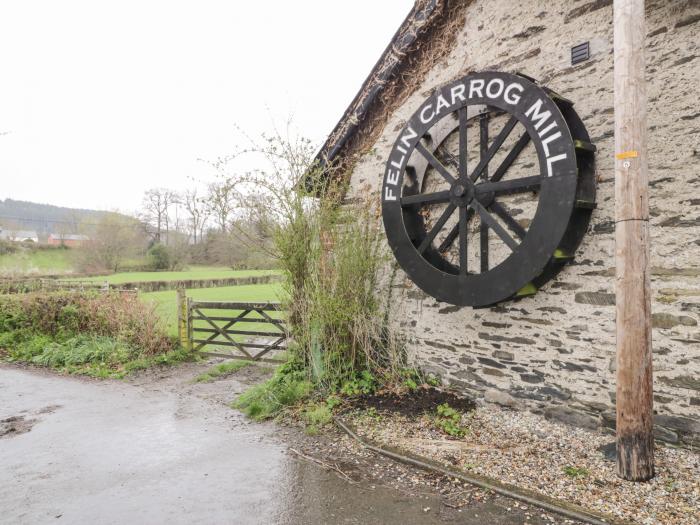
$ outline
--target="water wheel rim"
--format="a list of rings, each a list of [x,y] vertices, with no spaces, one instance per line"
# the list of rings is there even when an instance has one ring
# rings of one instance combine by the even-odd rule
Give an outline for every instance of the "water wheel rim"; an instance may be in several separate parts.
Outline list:
[[[387,162],[382,191],[382,216],[389,245],[400,266],[417,286],[440,301],[458,305],[481,306],[493,304],[511,297],[540,274],[551,259],[562,239],[572,215],[577,185],[577,166],[574,142],[562,112],[545,90],[523,77],[505,73],[487,72],[467,76],[443,87],[421,105],[400,132]],[[525,128],[535,149],[539,163],[540,190],[537,210],[524,239],[514,246],[510,255],[499,264],[485,273],[463,275],[436,266],[416,242],[416,233],[407,222],[405,208],[402,204],[409,161],[416,152],[424,156],[424,138],[438,122],[471,106],[490,106],[507,113]],[[505,98],[505,86],[500,96],[490,98],[484,90],[471,92],[464,100],[454,96],[462,86],[471,87],[473,82],[483,85],[520,86],[518,102],[512,105]],[[532,118],[547,112],[549,116],[544,123]],[[560,133],[556,140],[546,141],[552,133]],[[431,113],[439,107],[441,111],[431,119]],[[549,134],[541,132],[552,124]],[[532,112],[533,104],[538,108]]]

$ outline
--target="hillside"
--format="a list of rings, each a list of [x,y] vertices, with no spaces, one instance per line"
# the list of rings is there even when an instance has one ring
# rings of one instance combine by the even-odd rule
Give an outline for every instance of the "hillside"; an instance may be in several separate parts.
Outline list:
[[[95,210],[72,208],[8,199],[0,200],[0,229],[12,229],[35,230],[42,238],[53,232],[66,233],[78,233],[81,225],[86,226],[93,224],[99,220],[101,216],[107,212]]]

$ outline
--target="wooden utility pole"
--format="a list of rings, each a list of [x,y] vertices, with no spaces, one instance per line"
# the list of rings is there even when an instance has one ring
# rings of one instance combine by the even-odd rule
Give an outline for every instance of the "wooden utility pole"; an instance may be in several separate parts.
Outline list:
[[[617,474],[624,479],[631,481],[644,481],[654,477],[653,396],[649,250],[646,96],[644,46],[645,42],[645,0],[614,0],[614,102],[615,124],[616,283],[617,386],[616,393],[617,421]]]

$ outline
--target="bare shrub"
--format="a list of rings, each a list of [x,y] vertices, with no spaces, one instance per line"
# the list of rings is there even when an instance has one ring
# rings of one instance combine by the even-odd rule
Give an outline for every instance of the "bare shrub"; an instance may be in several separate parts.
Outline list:
[[[383,264],[378,219],[371,206],[364,202],[344,203],[345,186],[328,167],[322,170],[313,163],[315,149],[308,140],[287,138],[277,133],[239,154],[257,155],[268,168],[240,175],[233,182],[245,197],[248,215],[263,235],[273,240],[270,254],[284,271],[290,324],[293,338],[293,357],[317,386],[329,390],[336,389],[359,374],[369,372],[381,379],[394,380],[404,363],[403,347],[388,327],[386,307],[377,300],[379,274]]]
[[[89,230],[91,241],[79,250],[78,266],[83,272],[108,271],[115,272],[119,271],[130,257],[142,253],[146,243],[145,235],[141,225],[137,219],[114,213],[105,213],[93,228]]]

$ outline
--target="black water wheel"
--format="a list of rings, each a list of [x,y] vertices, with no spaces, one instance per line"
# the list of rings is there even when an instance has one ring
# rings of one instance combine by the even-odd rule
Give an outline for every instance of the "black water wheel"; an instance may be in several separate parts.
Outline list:
[[[400,265],[420,288],[439,300],[458,305],[487,306],[507,299],[531,294],[570,261],[586,231],[595,198],[593,147],[582,123],[570,103],[523,77],[504,73],[487,72],[468,76],[441,89],[416,111],[398,137],[388,161],[383,190],[383,218],[388,241]]]

